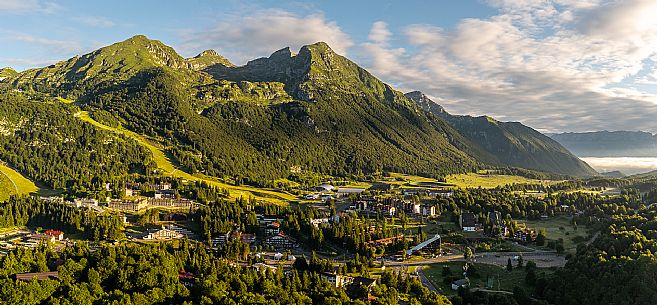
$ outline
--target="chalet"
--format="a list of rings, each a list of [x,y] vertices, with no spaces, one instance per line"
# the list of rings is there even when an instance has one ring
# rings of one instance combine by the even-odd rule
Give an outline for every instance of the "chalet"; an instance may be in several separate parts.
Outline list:
[[[64,232],[58,230],[54,230],[50,229],[51,230],[47,230],[43,233],[47,236],[53,241],[62,241],[64,237]]]
[[[336,273],[332,273],[322,272],[320,275],[321,279],[326,281],[330,283],[332,286],[337,287],[342,287],[348,285],[353,282],[353,277],[342,275]]]
[[[280,249],[284,249],[282,248],[288,249],[293,248],[297,246],[297,241],[294,239],[281,232],[276,235],[266,238],[263,242],[264,245]]]
[[[281,224],[277,221],[275,221],[273,222],[268,224],[265,228],[265,235],[269,236],[274,235],[276,235],[280,233],[280,228]]]
[[[453,290],[457,290],[462,287],[463,288],[467,288],[469,284],[469,280],[464,278],[465,279],[460,279],[453,282],[452,281],[451,287]]]
[[[50,272],[28,273],[16,274],[15,276],[16,280],[21,281],[25,281],[30,282],[34,280],[38,280],[39,281],[51,279],[52,280],[59,280],[59,276],[58,271],[54,271]]]
[[[167,240],[178,239],[183,238],[184,234],[168,229],[163,226],[161,229],[155,230],[150,230],[143,239],[148,240]]]
[[[480,227],[480,225],[477,218],[475,214],[470,212],[464,212],[460,215],[459,220],[459,224],[463,231],[469,232],[473,232],[477,231]]]

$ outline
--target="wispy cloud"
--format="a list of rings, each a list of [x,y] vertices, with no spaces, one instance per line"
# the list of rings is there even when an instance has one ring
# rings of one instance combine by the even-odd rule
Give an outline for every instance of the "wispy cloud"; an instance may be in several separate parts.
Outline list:
[[[47,13],[45,14],[53,13],[61,9],[60,5],[56,3],[51,1],[33,0],[2,0],[0,3],[0,14],[5,13],[17,14],[40,13]]]
[[[94,27],[105,28],[109,28],[113,27],[117,24],[116,23],[108,18],[101,16],[81,16],[77,17],[74,17],[73,19],[86,25]]]
[[[350,47],[354,45],[350,37],[333,21],[329,20],[322,14],[313,14],[305,16],[300,16],[287,11],[275,9],[259,10],[248,16],[230,16],[211,27],[202,31],[187,32],[183,34],[183,42],[180,48],[184,52],[196,51],[204,49],[214,49],[236,62],[241,63],[254,58],[268,55],[274,51],[283,47],[288,46],[296,50],[302,46],[320,41],[326,42],[338,53],[345,54]]]
[[[647,60],[657,54],[657,2],[641,0],[614,2],[553,0],[549,1],[538,0],[510,1],[488,1],[500,10],[498,15],[484,19],[463,19],[453,31],[422,23],[408,26],[400,33],[412,48],[392,48],[389,41],[392,37],[383,23],[374,23],[368,42],[360,45],[368,66],[376,75],[407,90],[418,89],[432,96],[444,99],[447,110],[457,113],[492,115],[505,120],[521,121],[544,131],[620,129],[657,131],[657,97],[630,89],[630,85],[621,82],[647,68]]]
[[[27,33],[15,31],[0,31],[0,37],[5,40],[11,40],[33,44],[36,44],[44,46],[48,48],[49,52],[57,54],[66,55],[78,52],[82,49],[80,43],[75,41],[62,40],[52,39],[34,35]]]

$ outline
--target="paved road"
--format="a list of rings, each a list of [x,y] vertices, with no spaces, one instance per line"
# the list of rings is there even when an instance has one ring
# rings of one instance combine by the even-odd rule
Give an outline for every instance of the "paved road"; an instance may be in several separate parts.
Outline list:
[[[440,293],[435,287],[431,281],[424,275],[423,270],[426,266],[421,266],[416,269],[416,270],[420,280],[424,286],[425,286],[430,290],[437,293]]]

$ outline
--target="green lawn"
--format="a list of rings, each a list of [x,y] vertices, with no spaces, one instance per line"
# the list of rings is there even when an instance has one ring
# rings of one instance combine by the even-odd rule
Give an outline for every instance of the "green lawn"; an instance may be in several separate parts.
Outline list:
[[[525,224],[530,228],[538,231],[539,230],[544,229],[546,232],[548,240],[557,240],[561,237],[564,241],[564,247],[567,252],[573,252],[576,250],[577,244],[573,239],[577,237],[580,239],[587,239],[588,235],[586,227],[579,225],[576,231],[567,217],[563,216],[564,217],[554,217],[544,220],[522,220],[517,222],[520,224]]]
[[[0,201],[3,201],[9,198],[11,195],[20,194],[20,195],[32,193],[38,191],[39,189],[33,182],[29,180],[24,177],[19,173],[12,169],[0,163]]]
[[[248,198],[252,196],[259,200],[263,200],[279,204],[287,204],[287,201],[298,199],[293,195],[273,190],[257,188],[245,186],[235,186],[224,183],[213,177],[202,175],[192,175],[184,171],[175,165],[171,158],[166,154],[164,150],[145,137],[122,127],[115,128],[108,126],[96,121],[88,115],[87,111],[81,111],[75,114],[76,117],[97,127],[98,128],[124,135],[133,139],[151,151],[154,160],[159,168],[167,175],[184,179],[191,181],[203,181],[218,188],[228,189],[233,199],[242,196]]]
[[[485,188],[493,188],[510,184],[545,184],[547,185],[557,183],[562,181],[548,180],[543,180],[531,179],[519,176],[490,174],[472,173],[462,174],[450,175],[446,177],[447,183],[460,188],[474,188],[478,187]]]
[[[515,261],[514,263],[514,269],[509,272],[505,268],[493,265],[479,264],[475,264],[474,269],[476,270],[475,274],[470,273],[469,279],[471,283],[470,288],[476,288],[474,287],[496,290],[512,291],[515,286],[523,287],[528,292],[533,291],[533,287],[531,287],[525,283],[526,272],[524,268],[521,269],[515,268]],[[444,283],[444,278],[442,274],[443,266],[448,266],[451,271],[452,277],[462,278],[464,262],[447,262],[445,263],[433,264],[423,270],[424,275],[433,283],[435,287],[440,288],[444,294],[454,294],[457,292],[451,289],[451,282],[447,284]],[[548,274],[554,272],[550,269],[538,268],[536,272],[537,275],[544,273]]]

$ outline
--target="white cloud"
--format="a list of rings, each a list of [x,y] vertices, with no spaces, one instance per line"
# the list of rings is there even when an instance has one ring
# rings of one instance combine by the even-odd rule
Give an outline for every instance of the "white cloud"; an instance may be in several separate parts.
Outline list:
[[[402,33],[413,49],[395,49],[387,43],[391,38],[388,30],[379,23],[373,24],[370,41],[360,46],[369,59],[368,66],[375,74],[405,90],[419,89],[430,95],[445,99],[446,110],[458,113],[495,116],[501,119],[522,121],[543,131],[621,129],[657,131],[657,96],[633,90],[625,81],[646,68],[646,59],[655,58],[657,51],[657,1],[637,0],[621,2],[597,3],[597,1],[535,0],[514,1],[496,0],[489,3],[500,10],[498,15],[484,19],[463,19],[455,29],[450,31],[430,25],[409,25]]]
[[[116,23],[109,19],[105,17],[99,16],[83,16],[74,18],[76,20],[86,25],[94,27],[105,28],[109,28],[113,27],[117,24]]]
[[[226,57],[239,63],[262,56],[266,56],[279,49],[288,46],[297,51],[301,46],[321,41],[328,43],[335,52],[346,55],[347,51],[353,44],[351,38],[333,21],[327,20],[323,14],[314,14],[306,16],[301,16],[282,10],[263,10],[247,16],[233,16],[221,21],[205,31],[184,33],[183,43],[180,49],[184,52],[197,52],[203,49],[214,49]]]
[[[61,9],[61,6],[51,1],[33,0],[0,0],[0,13],[14,13],[18,14],[33,13],[52,13]]]
[[[3,39],[24,42],[34,44],[42,45],[48,48],[49,52],[59,54],[66,55],[78,52],[82,49],[78,42],[72,41],[52,39],[33,35],[26,33],[14,31],[1,31]]]

